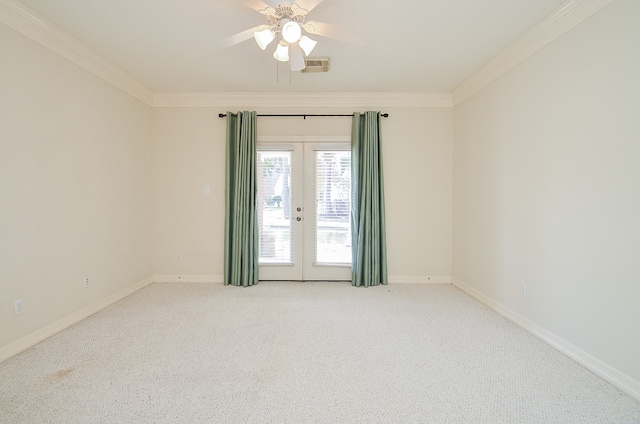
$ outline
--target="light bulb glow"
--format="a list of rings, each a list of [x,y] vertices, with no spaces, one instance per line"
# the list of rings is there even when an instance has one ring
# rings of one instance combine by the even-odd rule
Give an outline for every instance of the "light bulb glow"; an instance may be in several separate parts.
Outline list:
[[[293,21],[288,21],[282,28],[282,35],[285,41],[289,43],[295,43],[300,39],[301,35],[301,29],[298,23]]]

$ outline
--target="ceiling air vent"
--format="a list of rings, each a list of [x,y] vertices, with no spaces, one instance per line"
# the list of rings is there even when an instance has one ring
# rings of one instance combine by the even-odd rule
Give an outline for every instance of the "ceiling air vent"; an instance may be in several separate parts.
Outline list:
[[[304,73],[327,72],[329,71],[330,63],[329,58],[306,58],[305,63],[306,67],[301,71]]]

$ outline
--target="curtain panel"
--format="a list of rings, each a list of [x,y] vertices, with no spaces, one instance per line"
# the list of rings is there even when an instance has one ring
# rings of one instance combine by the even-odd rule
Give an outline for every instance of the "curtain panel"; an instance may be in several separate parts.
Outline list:
[[[224,285],[247,286],[258,284],[258,229],[256,205],[257,190],[256,165],[257,146],[256,135],[256,111],[245,111],[234,114],[227,112],[226,142],[226,174],[225,207]]]
[[[383,172],[381,152],[380,125],[381,116],[379,112],[368,111],[363,114],[354,113],[352,127],[352,253],[352,286],[365,287],[387,284],[387,257],[386,246]]]

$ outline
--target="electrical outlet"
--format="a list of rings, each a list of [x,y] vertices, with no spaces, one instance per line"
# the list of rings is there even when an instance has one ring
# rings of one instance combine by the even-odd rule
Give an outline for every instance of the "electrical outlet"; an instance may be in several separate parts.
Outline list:
[[[183,255],[181,254],[177,254],[176,259],[178,262],[182,262],[183,260]]]
[[[83,279],[83,284],[84,288],[88,288],[90,286],[89,279],[89,278],[85,276]]]
[[[520,287],[520,292],[521,296],[526,297],[527,297],[527,284],[523,283],[522,283]]]
[[[207,185],[205,185],[203,191],[204,195],[210,195],[211,193],[211,186]]]
[[[14,315],[19,315],[23,313],[23,299],[19,299],[14,302]]]

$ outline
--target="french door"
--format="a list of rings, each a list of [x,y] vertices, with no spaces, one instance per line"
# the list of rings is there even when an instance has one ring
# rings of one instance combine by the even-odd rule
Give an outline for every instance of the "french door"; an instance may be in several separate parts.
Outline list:
[[[259,254],[259,280],[351,280],[351,157],[349,144],[303,143],[285,144],[265,144],[258,147],[258,206],[260,241]]]

